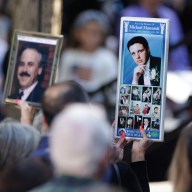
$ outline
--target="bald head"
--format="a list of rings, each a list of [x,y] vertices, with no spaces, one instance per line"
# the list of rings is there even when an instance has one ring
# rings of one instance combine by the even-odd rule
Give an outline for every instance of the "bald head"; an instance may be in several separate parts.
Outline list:
[[[63,81],[65,82],[58,83],[51,86],[46,90],[42,98],[42,109],[46,120],[48,125],[50,125],[54,117],[65,107],[69,104],[76,102],[85,103],[87,103],[89,100],[88,95],[79,84],[74,81]]]
[[[63,173],[71,175],[87,177],[88,176],[93,176],[97,172],[100,163],[106,154],[112,141],[112,136],[111,132],[110,125],[107,120],[105,112],[100,108],[95,106],[91,106],[87,104],[76,103],[68,106],[54,119],[52,125],[51,124],[52,136],[50,142],[50,151],[53,163],[57,174],[63,174]]]

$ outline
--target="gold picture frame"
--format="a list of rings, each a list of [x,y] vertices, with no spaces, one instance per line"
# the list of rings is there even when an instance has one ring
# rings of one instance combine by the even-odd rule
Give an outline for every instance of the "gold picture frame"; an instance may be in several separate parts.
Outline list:
[[[63,41],[63,35],[54,35],[36,32],[23,31],[19,30],[15,30],[13,36],[11,50],[9,58],[8,70],[5,83],[3,98],[3,103],[9,103],[16,104],[17,99],[21,99],[25,101],[31,105],[35,107],[41,107],[41,97],[43,93],[46,88],[54,83],[56,76],[56,72],[58,67],[60,55],[61,50]],[[23,97],[19,98],[17,95],[21,93],[21,92],[25,94]],[[37,61],[38,65],[33,61],[34,57]],[[30,51],[30,53],[25,53]]]

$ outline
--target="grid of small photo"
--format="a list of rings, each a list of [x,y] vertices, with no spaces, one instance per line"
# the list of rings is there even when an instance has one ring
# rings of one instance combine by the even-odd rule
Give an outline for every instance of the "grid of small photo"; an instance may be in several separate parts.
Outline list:
[[[120,86],[119,99],[118,122],[118,135],[121,136],[123,132],[126,136],[133,136],[137,137],[139,133],[138,131],[136,132],[132,130],[137,130],[142,126],[143,129],[147,131],[148,137],[150,137],[150,132],[148,132],[152,130],[155,131],[159,131],[160,123],[161,100],[161,88],[159,87],[152,86],[148,86],[130,85],[124,84]]]

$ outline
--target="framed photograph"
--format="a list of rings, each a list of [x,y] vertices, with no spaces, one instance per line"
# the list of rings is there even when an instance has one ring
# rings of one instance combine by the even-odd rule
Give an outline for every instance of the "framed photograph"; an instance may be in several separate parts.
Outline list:
[[[46,88],[54,83],[57,69],[59,62],[61,47],[62,47],[63,37],[62,35],[57,36],[53,36],[49,34],[16,30],[15,29],[12,41],[12,45],[10,54],[8,70],[6,80],[4,91],[3,100],[6,103],[11,103],[15,104],[17,99],[23,100],[36,107],[40,107],[41,98]]]
[[[123,131],[126,138],[133,139],[141,139],[140,129],[144,129],[149,139],[156,141],[163,141],[164,137],[164,124],[165,98],[168,56],[169,36],[169,19],[150,18],[128,17],[121,17],[119,52],[119,68],[117,88],[116,117],[117,120],[116,125],[115,137],[120,138]],[[120,112],[120,109],[127,109],[126,113]],[[128,98],[125,103],[125,96]]]

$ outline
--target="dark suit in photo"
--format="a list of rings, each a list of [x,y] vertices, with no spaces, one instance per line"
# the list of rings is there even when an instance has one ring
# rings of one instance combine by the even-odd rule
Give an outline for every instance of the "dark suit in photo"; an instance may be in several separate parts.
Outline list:
[[[157,74],[155,79],[151,79],[150,77],[151,80],[150,81],[152,86],[160,86],[160,79],[161,63],[161,58],[157,57],[150,56],[150,63],[149,70],[152,71],[152,69],[155,69]],[[144,78],[143,74],[142,74],[139,79],[138,82],[139,85],[144,85]]]
[[[45,89],[40,86],[39,83],[38,83],[31,92],[25,101],[32,102],[40,103],[41,101],[42,96],[45,90]],[[13,94],[7,97],[10,99],[20,99],[22,95],[18,92],[20,91],[18,91]]]

